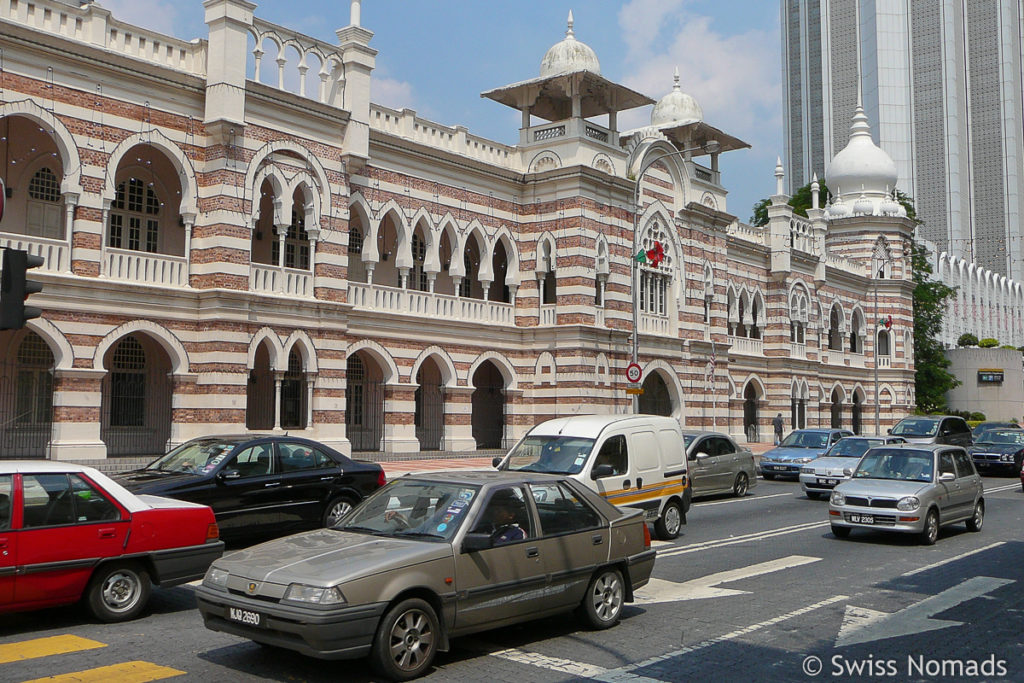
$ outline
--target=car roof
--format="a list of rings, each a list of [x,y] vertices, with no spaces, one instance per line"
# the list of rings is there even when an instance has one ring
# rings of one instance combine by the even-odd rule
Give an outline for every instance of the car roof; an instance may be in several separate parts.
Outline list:
[[[864,440],[884,440],[887,438],[896,438],[879,435],[875,436],[857,435],[853,436],[848,436],[844,437],[839,441]]]
[[[710,431],[688,430],[683,430],[683,434],[686,436],[702,437],[707,436],[712,436],[730,438],[727,434],[719,432]]]
[[[903,443],[898,443],[894,444],[885,444],[883,447],[887,449],[892,449],[914,451],[929,451],[934,452],[943,451],[949,449],[957,449],[964,450],[963,447],[945,444],[925,444]]]
[[[794,430],[790,433],[829,433],[841,431],[846,431],[846,430],[834,428],[803,428]]]
[[[55,474],[78,473],[83,474],[115,498],[130,512],[135,512],[151,508],[152,504],[130,492],[101,472],[91,467],[62,461],[32,460],[9,460],[0,462],[0,475],[9,474]]]
[[[409,478],[468,485],[509,484],[537,481],[563,480],[569,478],[565,475],[500,470],[472,469],[464,470],[412,472],[406,474],[398,479]]]
[[[628,426],[632,423],[642,424],[654,422],[668,426],[673,425],[678,427],[679,423],[675,418],[651,415],[623,415],[602,414],[598,415],[576,415],[552,419],[539,423],[530,430],[530,435],[555,435],[566,436],[595,437],[604,429],[612,424]]]

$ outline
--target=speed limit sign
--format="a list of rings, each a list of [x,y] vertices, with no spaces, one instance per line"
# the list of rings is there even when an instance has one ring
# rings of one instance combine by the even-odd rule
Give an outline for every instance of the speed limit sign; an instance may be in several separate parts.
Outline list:
[[[626,370],[626,376],[629,382],[634,383],[639,382],[642,376],[642,368],[636,363],[630,363]]]

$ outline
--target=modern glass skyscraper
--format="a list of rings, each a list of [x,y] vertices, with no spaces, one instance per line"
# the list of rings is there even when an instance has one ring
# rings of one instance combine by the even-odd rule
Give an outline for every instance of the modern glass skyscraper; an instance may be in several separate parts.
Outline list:
[[[899,170],[898,189],[914,198],[924,237],[938,244],[939,248],[1015,279],[1024,279],[1024,113],[1022,56],[1024,49],[1024,0],[781,0],[782,54],[788,175],[791,191],[807,183],[815,172],[821,177],[831,158],[845,145],[859,90],[877,142],[893,159]]]

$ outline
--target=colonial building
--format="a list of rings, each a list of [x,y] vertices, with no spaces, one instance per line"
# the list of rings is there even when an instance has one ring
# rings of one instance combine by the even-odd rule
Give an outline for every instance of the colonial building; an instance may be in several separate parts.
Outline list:
[[[914,406],[909,247],[913,227],[889,194],[896,181],[893,161],[872,143],[863,113],[855,117],[850,142],[828,170],[836,201],[799,218],[786,206],[782,165],[767,227],[746,226],[730,214],[718,157],[748,145],[705,122],[699,104],[676,86],[659,102],[603,77],[596,54],[569,30],[540,62],[484,96],[522,112],[518,144],[509,146],[369,101],[376,51],[354,0],[349,24],[327,43],[260,19],[247,0],[205,0],[207,39],[186,41],[123,23],[100,6],[52,0],[2,0],[0,4],[0,144],[8,193],[0,245],[43,255],[43,293],[31,297],[44,316],[1,336],[0,454],[76,459],[159,452],[196,435],[252,430],[297,432],[351,451],[467,450],[505,446],[538,421],[555,415],[634,410],[625,373],[635,346],[643,373],[636,409],[676,416],[688,428],[713,428],[754,439],[768,436],[771,417],[782,411],[792,426],[841,426],[867,432],[898,419]],[[654,104],[650,127],[620,132],[618,112]]]

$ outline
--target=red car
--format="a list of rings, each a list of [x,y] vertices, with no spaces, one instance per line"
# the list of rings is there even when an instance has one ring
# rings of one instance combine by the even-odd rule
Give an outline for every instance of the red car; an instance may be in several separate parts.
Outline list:
[[[56,461],[0,461],[0,613],[49,607],[84,600],[93,614],[102,621],[111,622],[133,619],[144,609],[153,583],[165,587],[201,579],[210,563],[222,554],[224,546],[211,507],[192,503],[131,493],[95,469]]]

